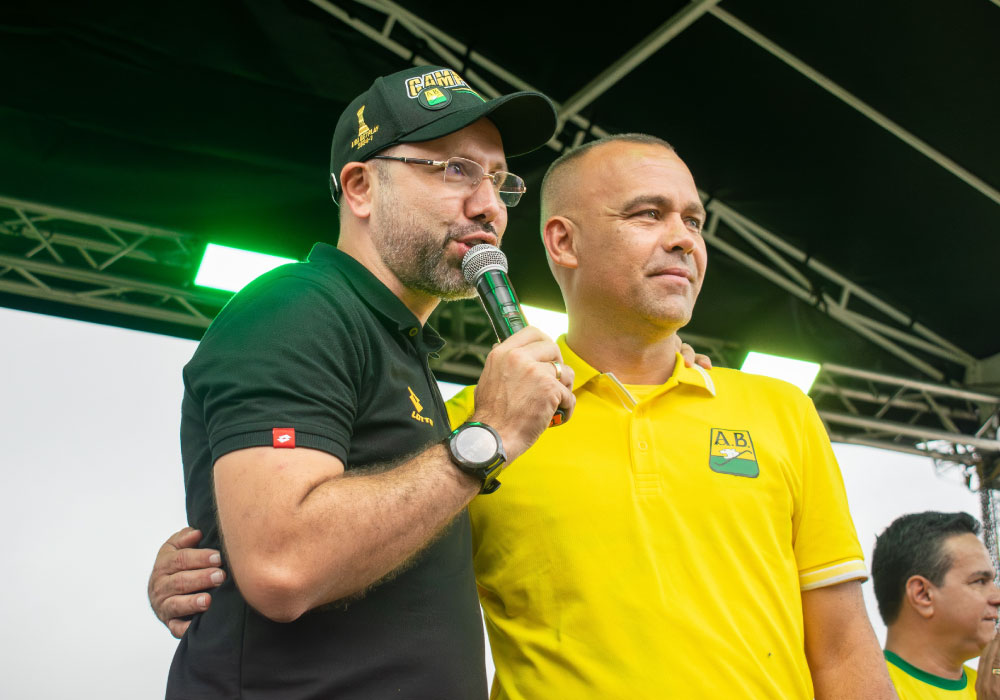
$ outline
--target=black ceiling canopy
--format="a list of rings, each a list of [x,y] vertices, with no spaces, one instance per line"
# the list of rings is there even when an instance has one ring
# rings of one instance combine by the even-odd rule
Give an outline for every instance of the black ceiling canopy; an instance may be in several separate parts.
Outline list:
[[[715,348],[755,349],[978,391],[1000,393],[1000,318],[996,280],[1000,258],[1000,7],[995,0],[888,0],[829,3],[738,0],[644,3],[627,0],[598,15],[557,3],[530,6],[381,0],[230,0],[141,3],[108,0],[83,3],[37,2],[3,10],[0,34],[0,304],[196,338],[225,298],[191,287],[192,268],[208,240],[301,258],[315,240],[336,241],[338,216],[326,187],[330,136],[341,109],[376,77],[421,61],[450,64],[483,92],[535,87],[559,103],[564,125],[550,146],[510,163],[529,183],[529,193],[512,213],[504,245],[522,302],[555,308],[563,306],[538,242],[538,190],[543,171],[564,147],[607,133],[648,132],[670,140],[691,168],[712,213],[709,273],[688,334]],[[160,313],[129,311],[158,305]]]

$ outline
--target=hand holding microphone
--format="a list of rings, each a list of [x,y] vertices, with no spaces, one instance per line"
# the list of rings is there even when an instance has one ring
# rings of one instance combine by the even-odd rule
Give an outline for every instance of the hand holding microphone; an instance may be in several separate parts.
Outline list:
[[[528,325],[524,317],[513,289],[507,276],[507,261],[505,256],[497,247],[487,244],[480,244],[471,248],[465,255],[462,262],[462,270],[467,281],[475,287],[485,310],[499,340],[504,341]],[[567,419],[567,412],[562,408],[558,408],[549,424],[551,426],[559,425]],[[558,358],[551,360],[542,360],[553,364],[556,379],[562,381],[563,367]]]

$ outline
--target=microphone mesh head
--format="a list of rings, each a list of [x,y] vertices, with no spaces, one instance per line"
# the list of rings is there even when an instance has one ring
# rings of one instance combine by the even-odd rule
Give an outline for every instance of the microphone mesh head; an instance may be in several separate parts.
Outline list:
[[[492,245],[483,243],[470,248],[464,256],[461,265],[464,277],[469,284],[475,284],[479,276],[484,272],[490,269],[501,269],[505,274],[508,270],[506,257],[500,249]]]

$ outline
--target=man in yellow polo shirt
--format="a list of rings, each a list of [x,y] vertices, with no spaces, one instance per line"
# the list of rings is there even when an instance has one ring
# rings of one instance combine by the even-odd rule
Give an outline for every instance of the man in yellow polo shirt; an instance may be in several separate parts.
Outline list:
[[[651,137],[628,135],[588,144],[555,161],[543,182],[543,239],[569,315],[569,332],[559,342],[564,361],[574,369],[577,406],[572,422],[546,433],[502,478],[503,485],[494,495],[471,502],[475,570],[496,667],[492,698],[812,698],[894,698],[862,600],[859,581],[867,576],[830,441],[809,397],[787,383],[725,369],[686,368],[680,357],[677,331],[688,322],[705,273],[704,210],[687,167],[667,144]],[[471,413],[471,388],[448,404],[453,426]]]
[[[764,698],[895,698],[863,601],[859,582],[867,575],[830,443],[809,398],[783,382],[722,369],[709,372],[683,366],[678,332],[689,320],[706,271],[705,213],[689,170],[667,143],[644,135],[622,135],[584,145],[555,161],[543,182],[542,232],[551,268],[563,293],[571,325],[559,342],[564,362],[574,369],[577,405],[572,422],[549,431],[502,476],[499,490],[470,503],[476,573],[496,668],[492,698]],[[471,413],[471,388],[450,403],[453,425]],[[171,575],[169,549],[153,578]]]
[[[872,576],[880,613],[887,627],[885,655],[890,676],[902,700],[957,700],[997,696],[988,693],[1000,693],[1000,667],[995,668],[995,649],[985,653],[987,645],[998,646],[995,640],[1000,596],[993,564],[985,547],[978,537],[981,528],[977,520],[967,513],[922,512],[905,515],[897,519],[878,537],[872,559]],[[979,675],[964,663],[980,655]]]

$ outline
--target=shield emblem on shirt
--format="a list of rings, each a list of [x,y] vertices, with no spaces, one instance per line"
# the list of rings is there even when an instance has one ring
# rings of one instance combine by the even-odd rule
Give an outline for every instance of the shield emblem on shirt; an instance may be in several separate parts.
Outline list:
[[[750,433],[746,430],[732,430],[711,428],[709,468],[718,473],[755,478],[759,475],[759,468]]]

